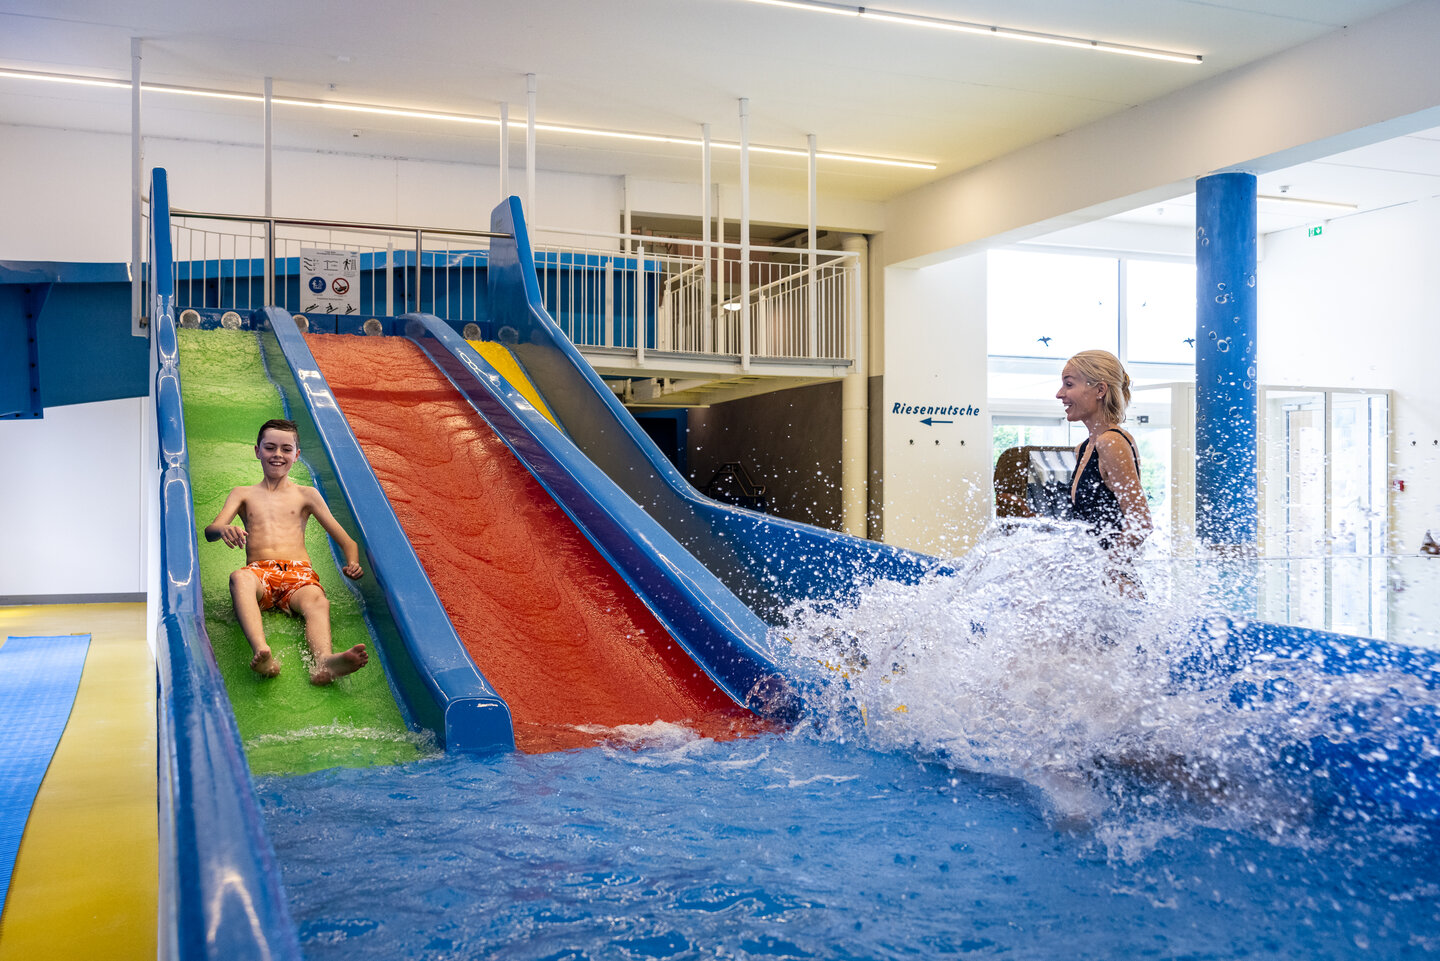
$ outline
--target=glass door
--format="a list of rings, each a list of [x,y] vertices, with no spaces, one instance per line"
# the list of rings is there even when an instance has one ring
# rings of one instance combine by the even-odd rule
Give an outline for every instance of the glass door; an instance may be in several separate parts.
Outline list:
[[[1385,636],[1387,598],[1384,562],[1388,514],[1389,392],[1262,388],[1262,554],[1284,560],[1266,567],[1264,605],[1271,615],[1292,624],[1376,636]]]

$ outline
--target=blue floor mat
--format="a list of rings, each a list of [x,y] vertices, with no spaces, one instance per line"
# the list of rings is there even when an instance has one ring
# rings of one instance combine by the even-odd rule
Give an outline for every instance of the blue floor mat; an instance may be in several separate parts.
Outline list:
[[[0,910],[3,910],[21,839],[37,793],[68,720],[76,694],[91,638],[89,634],[46,637],[10,637],[0,649]]]

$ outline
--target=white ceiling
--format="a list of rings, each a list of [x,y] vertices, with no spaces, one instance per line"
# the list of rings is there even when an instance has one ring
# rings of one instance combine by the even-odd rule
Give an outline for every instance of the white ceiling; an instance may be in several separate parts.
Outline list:
[[[716,139],[739,140],[738,97],[750,99],[752,143],[799,147],[814,133],[820,149],[934,162],[934,172],[821,162],[819,188],[826,195],[878,201],[1398,7],[1402,0],[883,0],[889,10],[1198,53],[1204,64],[1183,65],[837,17],[735,0],[411,0],[260,0],[229,4],[176,0],[0,0],[0,67],[130,78],[131,36],[143,38],[146,81],[258,92],[269,75],[277,95],[391,105],[495,117],[506,100],[514,120],[525,116],[527,72],[538,76],[537,116],[540,121],[693,137],[707,121]],[[276,108],[276,146],[487,162],[498,154],[495,129]],[[1377,205],[1440,192],[1440,135],[1433,131],[1301,167],[1286,181],[1267,175],[1262,194],[1287,183],[1293,194]],[[544,169],[641,176],[683,182],[699,179],[697,149],[545,133],[538,140],[538,165]],[[0,79],[0,122],[129,131],[127,92]],[[242,143],[258,143],[262,126],[257,106],[155,94],[145,97],[144,127],[149,135]],[[752,183],[804,189],[805,161],[752,156]],[[1148,223],[1186,215],[1184,200],[1131,215]],[[715,179],[737,182],[735,154],[717,153]]]
[[[1440,127],[1333,155],[1325,159],[1259,175],[1258,181],[1260,234],[1319,224],[1356,213],[1371,211],[1440,195]],[[1158,205],[1150,205],[1109,219],[1118,222],[1182,228],[1191,236],[1195,223],[1195,197],[1193,193]],[[1284,197],[1354,205],[1354,211],[1265,198]]]

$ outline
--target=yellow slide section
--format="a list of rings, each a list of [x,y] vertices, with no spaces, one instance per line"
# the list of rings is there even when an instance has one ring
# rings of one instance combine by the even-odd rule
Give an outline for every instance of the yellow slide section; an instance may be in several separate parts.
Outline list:
[[[548,409],[538,392],[507,348],[495,342],[470,340],[466,342],[473,348],[524,397],[553,424],[559,426],[554,417]]]
[[[154,959],[157,955],[158,867],[156,680],[154,662],[146,641],[144,604],[96,604],[92,605],[46,605],[0,608],[0,637],[91,633],[92,639],[72,711],[37,796],[20,845],[0,927],[0,961],[48,958]]]

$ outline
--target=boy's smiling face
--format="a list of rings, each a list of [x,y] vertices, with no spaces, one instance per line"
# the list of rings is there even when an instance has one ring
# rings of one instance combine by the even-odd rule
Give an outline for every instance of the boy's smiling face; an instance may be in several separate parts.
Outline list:
[[[256,457],[261,461],[265,478],[272,480],[278,480],[287,476],[298,457],[298,437],[292,432],[271,428],[265,430],[255,448]]]

